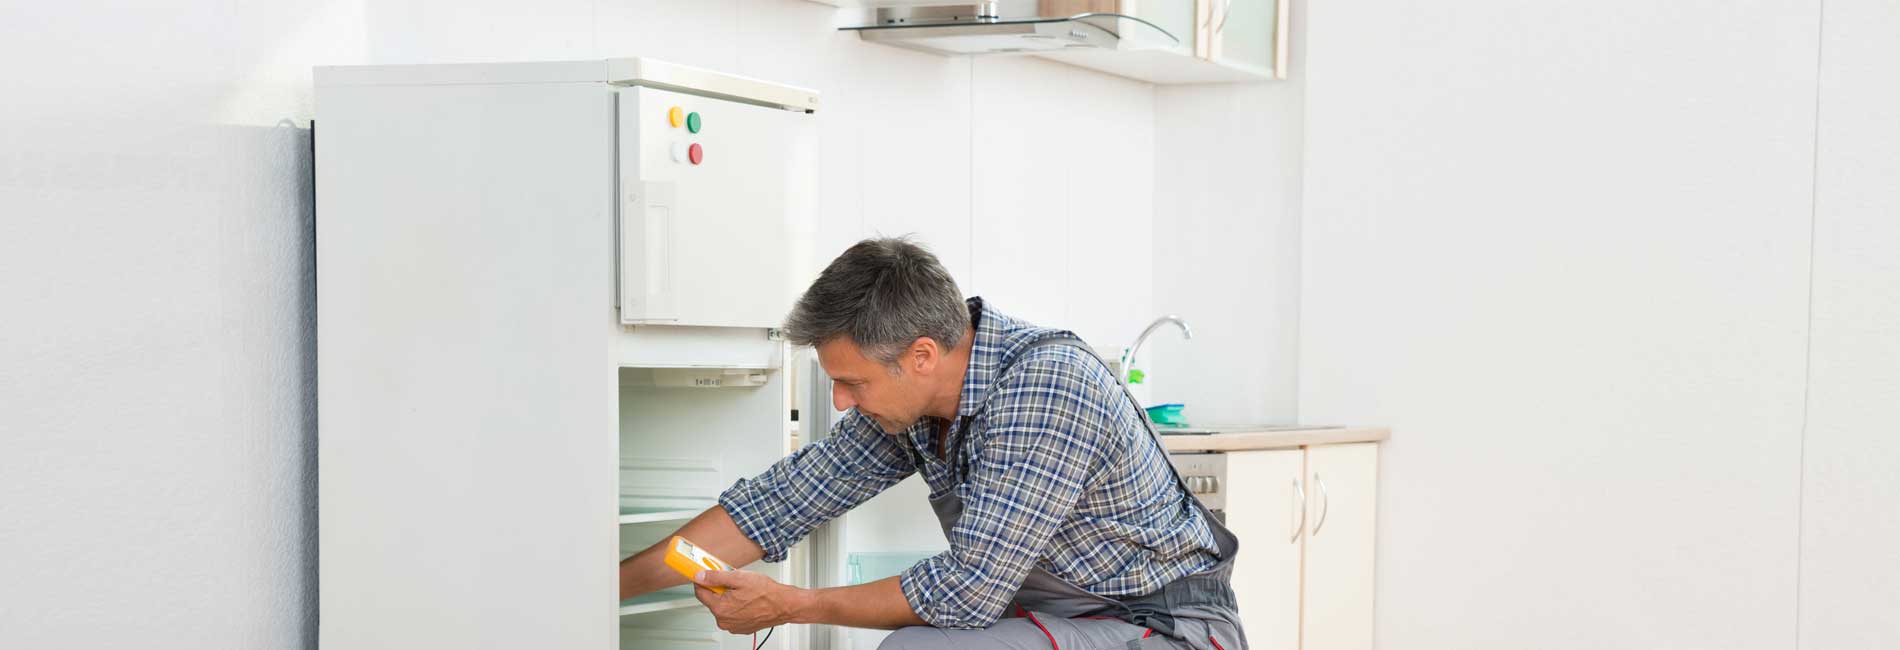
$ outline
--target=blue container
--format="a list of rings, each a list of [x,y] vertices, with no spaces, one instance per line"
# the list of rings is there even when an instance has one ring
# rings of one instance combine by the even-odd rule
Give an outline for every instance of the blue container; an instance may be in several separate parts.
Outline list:
[[[1183,413],[1185,405],[1178,403],[1169,403],[1145,408],[1149,420],[1158,426],[1184,426],[1188,423]]]

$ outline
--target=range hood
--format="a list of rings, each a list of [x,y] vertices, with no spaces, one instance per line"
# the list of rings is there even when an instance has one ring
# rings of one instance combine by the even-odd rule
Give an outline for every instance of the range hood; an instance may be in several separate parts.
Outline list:
[[[1108,12],[1089,12],[1059,15],[1043,15],[1045,8],[1052,8],[1062,3],[1043,2],[1035,3],[987,1],[961,4],[925,6],[912,5],[876,7],[870,24],[840,27],[841,31],[856,31],[863,40],[916,50],[949,55],[1018,53],[1041,54],[1075,50],[1163,50],[1178,47],[1180,40],[1159,26],[1135,16]]]

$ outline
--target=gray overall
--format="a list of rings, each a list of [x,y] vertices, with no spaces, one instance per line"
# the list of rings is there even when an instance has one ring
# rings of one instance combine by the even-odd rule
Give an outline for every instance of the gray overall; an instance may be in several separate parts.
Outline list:
[[[1210,527],[1222,557],[1214,567],[1173,581],[1158,592],[1137,596],[1112,598],[1094,594],[1036,567],[1030,571],[1007,612],[1019,617],[1003,619],[986,629],[958,630],[919,626],[900,629],[887,638],[879,650],[986,650],[994,647],[1015,650],[1074,650],[1168,648],[1206,650],[1246,650],[1230,579],[1239,540],[1196,499],[1188,498]],[[964,505],[954,488],[930,501],[947,537],[962,513]],[[1074,345],[1094,358],[1093,351],[1074,338],[1056,337],[1034,342],[1021,353],[1047,345]],[[1144,426],[1158,447],[1162,444],[1152,424],[1143,416]],[[1170,470],[1183,494],[1191,493],[1170,463]],[[1137,409],[1141,407],[1125,386],[1122,391]]]

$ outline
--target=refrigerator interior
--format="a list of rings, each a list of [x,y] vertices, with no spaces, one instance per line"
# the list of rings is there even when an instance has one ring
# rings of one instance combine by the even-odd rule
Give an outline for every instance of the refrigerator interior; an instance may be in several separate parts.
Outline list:
[[[790,384],[787,374],[776,368],[745,368],[741,373],[764,374],[763,386],[666,387],[667,374],[693,373],[684,369],[624,367],[619,370],[619,555],[628,556],[670,536],[677,528],[715,503],[719,493],[738,479],[758,474],[791,449]],[[687,585],[621,602],[620,648],[671,649],[750,648],[750,638],[721,632]],[[746,568],[783,582],[794,583],[793,562],[756,563]],[[773,635],[774,647],[787,648],[796,634],[783,628]]]

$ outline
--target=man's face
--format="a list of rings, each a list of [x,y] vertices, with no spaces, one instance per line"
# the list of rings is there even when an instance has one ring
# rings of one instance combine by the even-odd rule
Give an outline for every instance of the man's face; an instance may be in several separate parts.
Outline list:
[[[934,342],[923,338],[898,358],[895,369],[864,355],[861,349],[846,336],[839,336],[816,346],[820,364],[833,381],[832,395],[835,409],[842,411],[856,407],[860,413],[872,419],[886,432],[892,434],[902,433],[923,417],[930,395],[925,379],[934,365]],[[931,349],[918,350],[919,344]]]

